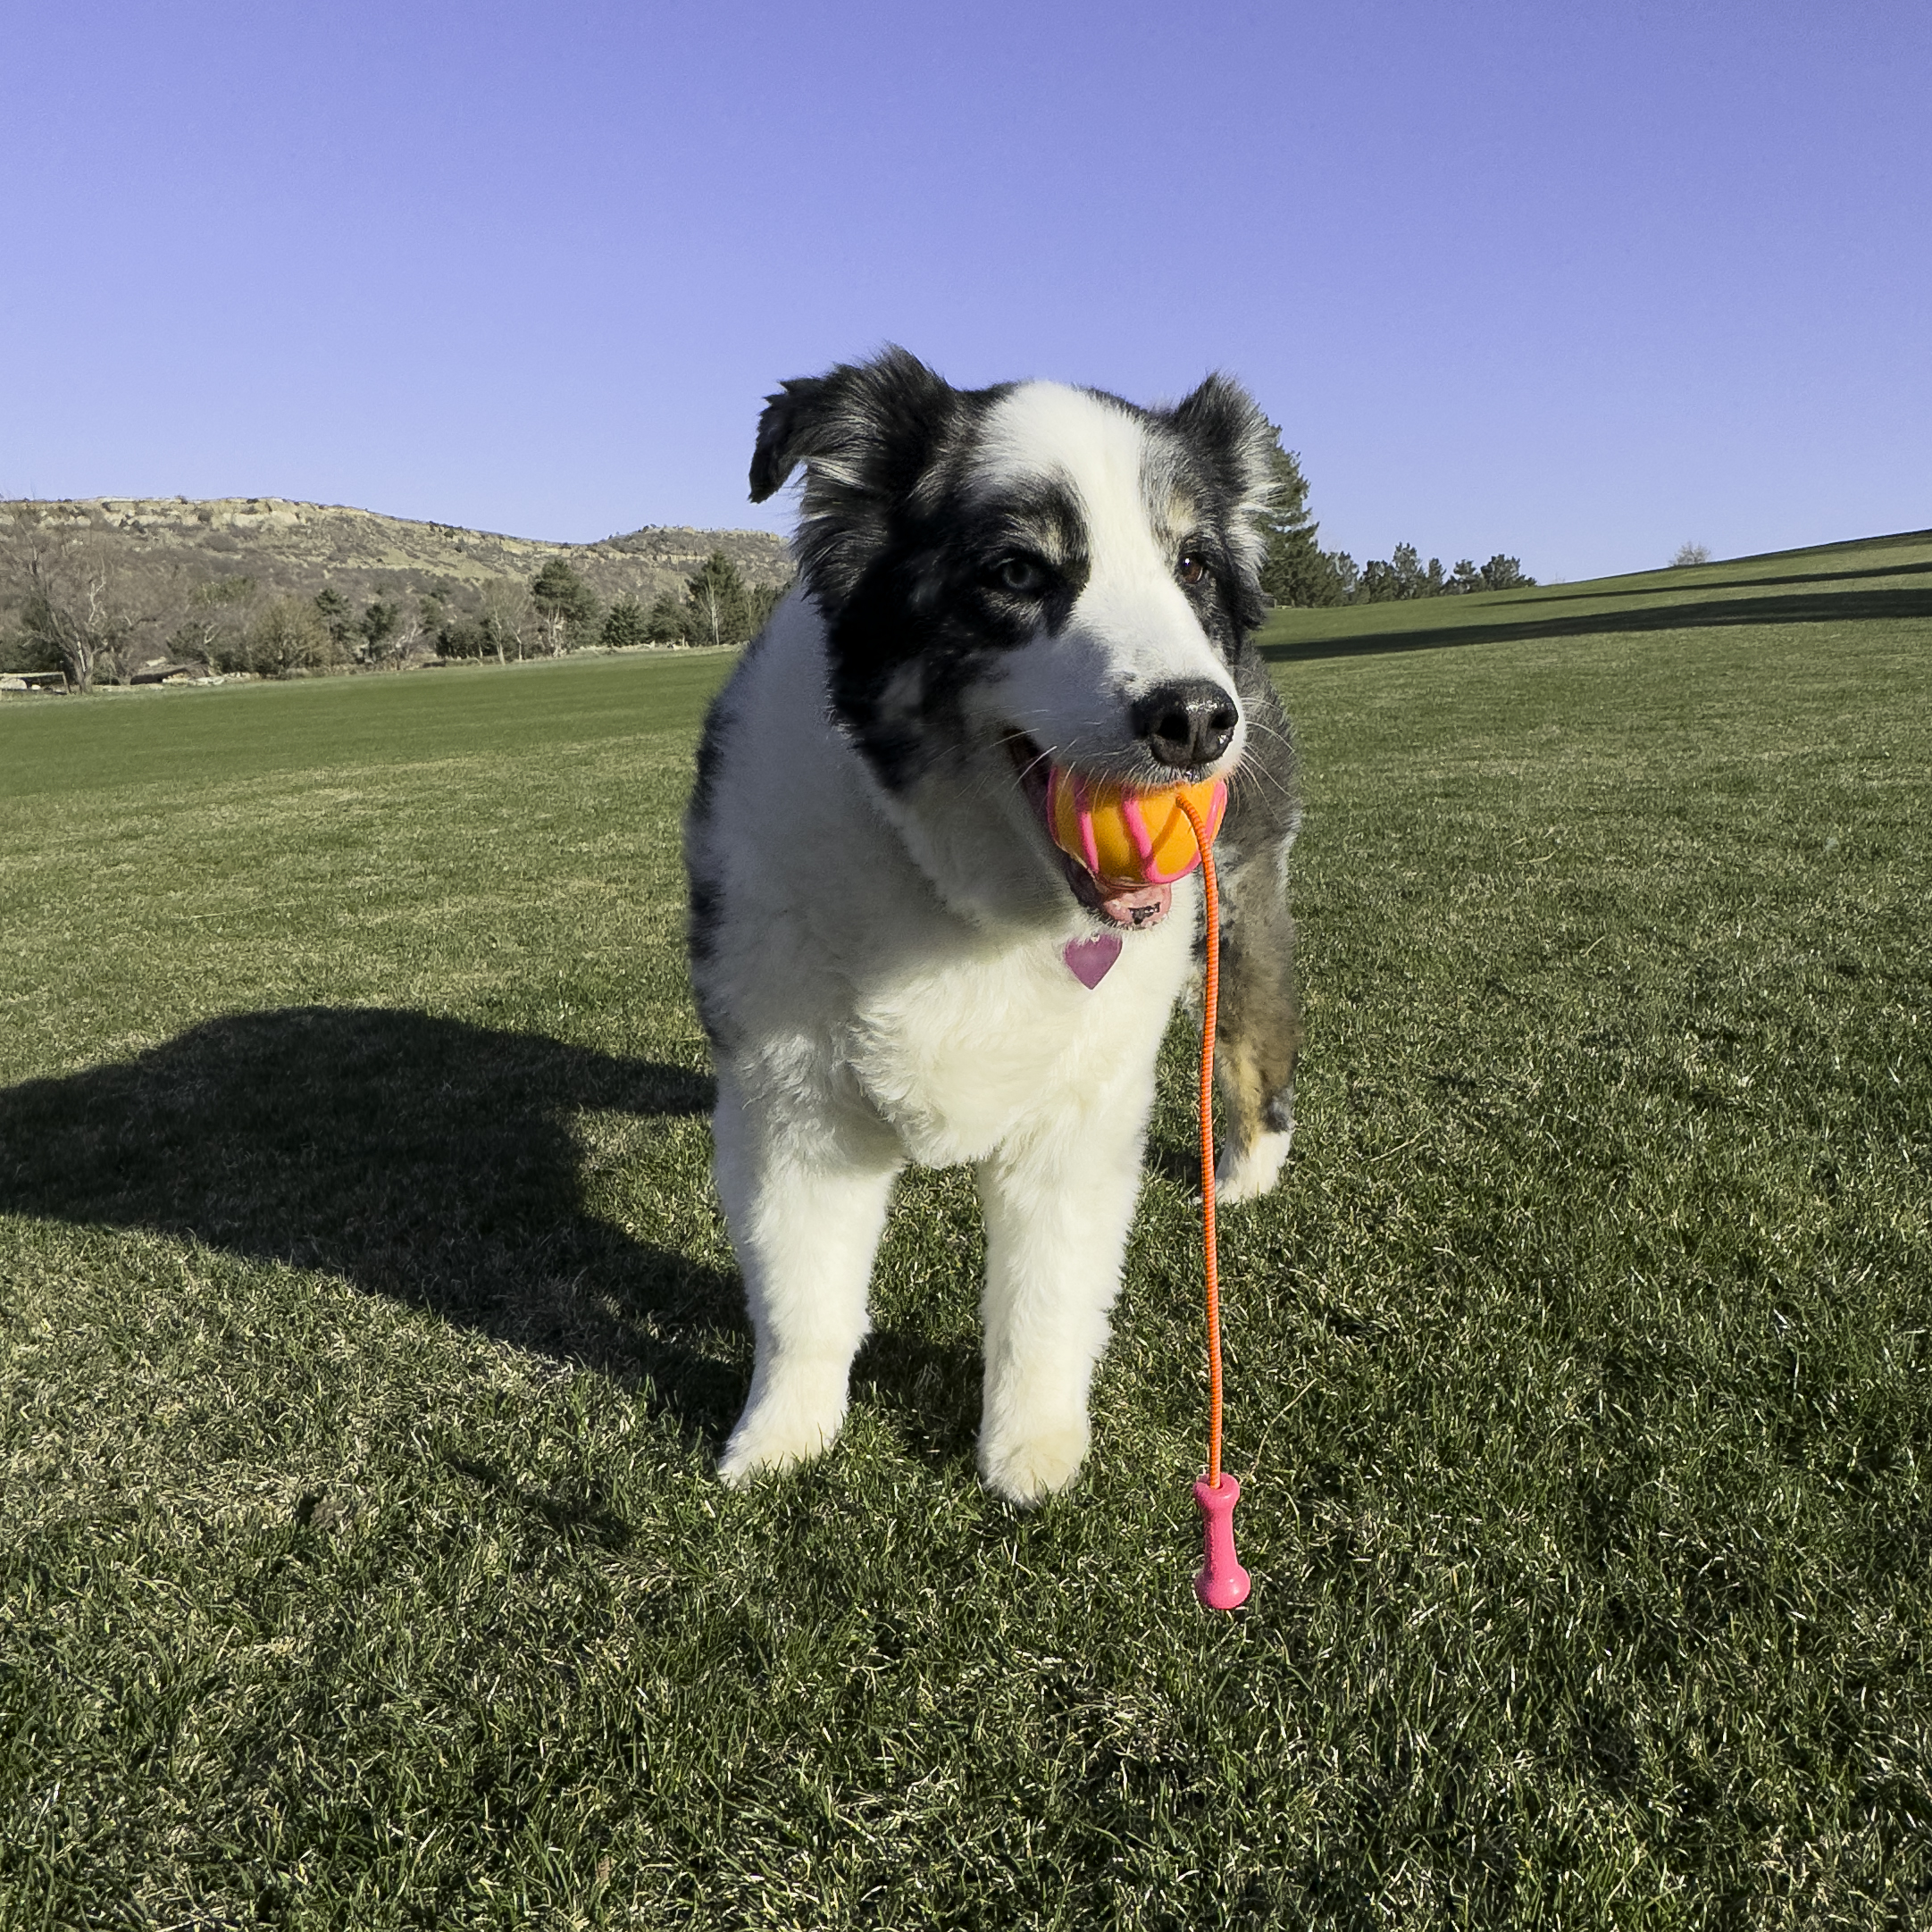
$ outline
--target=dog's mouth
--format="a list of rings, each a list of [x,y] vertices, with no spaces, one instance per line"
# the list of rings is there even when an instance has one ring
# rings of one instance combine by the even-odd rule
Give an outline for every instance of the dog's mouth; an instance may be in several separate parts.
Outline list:
[[[1138,885],[1120,890],[1105,885],[1055,841],[1049,817],[1048,799],[1052,763],[1048,754],[1027,734],[1015,731],[1004,740],[1023,793],[1030,805],[1077,901],[1110,928],[1125,931],[1147,930],[1162,923],[1172,907],[1172,886],[1167,884]]]

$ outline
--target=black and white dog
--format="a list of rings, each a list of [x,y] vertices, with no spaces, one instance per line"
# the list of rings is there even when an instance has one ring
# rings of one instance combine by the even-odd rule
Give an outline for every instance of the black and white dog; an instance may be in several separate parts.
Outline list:
[[[1268,491],[1273,432],[1242,389],[1215,376],[1171,410],[1041,381],[962,392],[899,349],[783,385],[761,416],[750,494],[762,502],[804,465],[799,582],[711,708],[685,828],[694,987],[716,1065],[715,1171],[757,1334],[752,1390],[719,1466],[730,1484],[817,1455],[839,1434],[892,1179],[905,1162],[974,1164],[987,1227],[981,1473],[994,1491],[1025,1503],[1070,1483],[1089,1446],[1088,1391],[1117,1292],[1164,1028],[1197,962],[1199,880],[1112,892],[1054,845],[1043,818],[1049,765],[1153,786],[1226,776],[1231,800],[1217,850],[1224,899],[1219,1085],[1227,1125],[1220,1198],[1238,1201],[1271,1187],[1289,1147],[1297,1025],[1284,863],[1298,820],[1289,726],[1250,634],[1261,615],[1254,514]]]

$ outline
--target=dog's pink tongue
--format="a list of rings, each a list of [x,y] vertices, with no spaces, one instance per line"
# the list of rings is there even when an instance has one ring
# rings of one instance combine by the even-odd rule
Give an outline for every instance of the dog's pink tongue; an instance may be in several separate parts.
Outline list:
[[[1125,930],[1143,930],[1159,924],[1171,910],[1172,889],[1169,884],[1135,886],[1107,893],[1099,899],[1097,909],[1111,924]]]

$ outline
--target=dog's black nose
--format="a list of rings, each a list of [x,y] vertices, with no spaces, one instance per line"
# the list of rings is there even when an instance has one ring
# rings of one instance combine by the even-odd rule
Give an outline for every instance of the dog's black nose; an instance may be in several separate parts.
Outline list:
[[[1197,679],[1175,682],[1154,689],[1136,702],[1133,714],[1134,731],[1161,764],[1176,768],[1201,768],[1219,758],[1232,740],[1239,723],[1239,712],[1232,695],[1209,680]]]

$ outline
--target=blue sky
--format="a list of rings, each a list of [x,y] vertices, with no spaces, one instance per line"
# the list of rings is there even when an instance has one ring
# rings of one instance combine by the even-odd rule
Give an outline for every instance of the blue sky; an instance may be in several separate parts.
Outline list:
[[[1508,550],[1544,578],[1653,566],[1687,539],[1728,555],[1932,523],[1932,7],[1910,4],[59,4],[8,0],[0,11],[7,218],[0,289],[0,495],[277,494],[567,540],[662,522],[786,527],[789,500],[749,506],[744,479],[760,398],[777,381],[897,339],[962,384],[1040,374],[1172,398],[1215,366],[1242,376],[1303,457],[1325,543],[1381,556],[1404,538],[1447,561]]]

